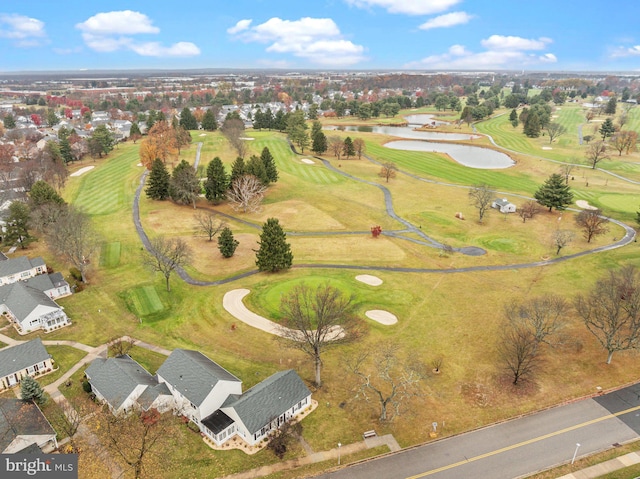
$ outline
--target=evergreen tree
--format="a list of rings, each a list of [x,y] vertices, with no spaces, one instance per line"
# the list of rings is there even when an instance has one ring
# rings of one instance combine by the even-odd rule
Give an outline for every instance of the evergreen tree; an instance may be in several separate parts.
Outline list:
[[[44,391],[38,382],[30,376],[26,376],[22,378],[20,385],[21,392],[21,396],[24,401],[32,401],[38,405],[43,405],[46,403],[47,399]]]
[[[46,119],[47,117],[47,123],[50,127],[56,125],[60,122],[60,120],[56,114],[54,109],[49,109],[47,112]]]
[[[524,125],[524,133],[527,137],[531,138],[535,138],[540,137],[541,127],[538,115],[535,111],[530,111],[527,117],[526,121]]]
[[[311,133],[311,138],[313,139],[318,133],[322,132],[322,124],[320,121],[316,120],[312,122]]]
[[[223,163],[219,157],[215,157],[209,164],[207,168],[207,179],[204,186],[206,199],[214,204],[217,204],[222,201],[229,186],[229,178],[225,170]]]
[[[67,164],[74,160],[73,155],[70,143],[68,137],[66,138],[62,138],[59,143],[60,154],[64,163]]]
[[[195,170],[186,160],[182,160],[174,169],[172,173],[169,185],[169,195],[174,202],[186,205],[191,203],[195,209],[196,205],[196,200],[201,191],[201,186]]]
[[[355,156],[356,153],[355,150],[352,139],[350,137],[346,137],[343,144],[343,154],[346,158],[348,160],[351,156]]]
[[[262,113],[261,109],[257,109],[257,110],[253,118],[253,128],[257,130],[261,130],[261,129],[265,128],[264,114]]]
[[[534,197],[541,205],[548,207],[550,212],[554,208],[557,210],[563,210],[573,202],[573,194],[570,188],[566,183],[562,175],[555,173],[550,176],[539,189],[535,192]]]
[[[260,157],[252,155],[250,159],[247,163],[245,169],[245,173],[257,177],[263,185],[268,185],[269,181],[265,167]]]
[[[326,135],[321,131],[312,137],[312,151],[316,154],[320,155],[327,151],[328,148]]]
[[[22,249],[25,249],[28,244],[35,240],[29,233],[30,211],[28,206],[21,201],[13,201],[8,209],[9,213],[5,220],[5,233],[4,240],[6,244],[11,245],[18,243]]]
[[[232,169],[229,181],[231,183],[238,178],[244,175],[246,171],[244,160],[242,157],[237,157],[232,165]]]
[[[129,135],[130,137],[135,135],[140,136],[142,136],[142,134],[138,123],[137,122],[133,122],[131,126]]]
[[[169,196],[170,175],[163,161],[157,158],[153,161],[149,177],[148,184],[145,192],[148,198],[155,200],[166,200]]]
[[[60,205],[66,204],[65,202],[52,186],[42,180],[37,180],[34,184],[29,192],[29,203],[32,210],[33,210],[45,204],[50,203]]]
[[[613,123],[611,118],[607,118],[602,124],[599,130],[599,132],[602,136],[602,140],[604,141],[608,137],[612,136],[615,132],[615,127]]]
[[[511,113],[510,114],[509,119],[513,127],[516,128],[518,125],[519,124],[518,117],[517,113],[515,109],[512,109]]]
[[[608,115],[615,115],[617,107],[617,100],[614,96],[609,99],[605,108],[604,113]]]
[[[202,119],[202,128],[206,131],[213,131],[217,130],[218,126],[216,118],[214,111],[210,107],[205,113]]]
[[[188,131],[191,130],[198,130],[198,123],[195,117],[191,111],[188,107],[184,107],[182,111],[181,110],[179,125]]]
[[[96,152],[101,158],[103,154],[105,155],[112,151],[114,146],[114,139],[113,134],[109,131],[105,125],[99,125],[94,131],[91,138],[95,145],[99,145],[99,148]]]
[[[271,110],[272,109],[267,109],[263,114],[263,128],[269,129],[270,130],[275,128],[275,125],[276,119],[273,114]],[[282,121],[284,125],[284,119],[280,120]]]
[[[238,241],[234,239],[233,233],[229,227],[225,227],[221,232],[218,238],[218,246],[219,250],[223,257],[228,258],[232,257],[239,243]]]
[[[264,166],[266,173],[267,178],[269,183],[273,183],[277,182],[278,178],[278,172],[276,166],[275,161],[268,147],[264,147],[261,153],[260,158]]]
[[[3,119],[4,127],[8,129],[11,129],[16,127],[15,117],[11,114],[7,114]]]
[[[256,265],[260,271],[276,272],[281,270],[290,268],[292,266],[293,256],[290,249],[290,245],[286,241],[286,235],[280,225],[278,219],[274,218],[269,218],[263,226],[262,231],[260,235],[259,248],[256,252]]]
[[[281,132],[285,130],[287,127],[287,116],[282,110],[278,110],[278,111],[275,116],[273,124],[273,129],[274,129]]]

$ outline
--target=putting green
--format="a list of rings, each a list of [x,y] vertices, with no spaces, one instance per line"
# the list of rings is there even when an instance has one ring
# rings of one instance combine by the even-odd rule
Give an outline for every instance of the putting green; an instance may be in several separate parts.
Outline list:
[[[599,197],[598,200],[603,205],[614,210],[627,213],[634,213],[640,208],[640,204],[637,195],[608,194]]]
[[[126,292],[125,295],[127,305],[131,312],[139,316],[144,316],[162,311],[165,308],[156,291],[154,286],[141,286]]]
[[[118,266],[120,262],[121,246],[120,242],[104,243],[101,250],[100,265],[107,268],[112,268]]]

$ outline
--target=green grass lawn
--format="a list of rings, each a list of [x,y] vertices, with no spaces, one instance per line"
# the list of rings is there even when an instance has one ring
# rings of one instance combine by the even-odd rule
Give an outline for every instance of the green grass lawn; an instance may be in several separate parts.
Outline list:
[[[156,291],[156,287],[152,285],[147,285],[128,290],[123,293],[126,304],[132,313],[138,316],[147,316],[164,310],[165,308],[161,300]]]
[[[58,370],[48,374],[37,380],[43,387],[54,382],[67,372],[70,368],[80,361],[86,356],[86,352],[70,346],[46,346],[47,351],[55,361]]]
[[[120,262],[121,248],[121,242],[112,242],[110,243],[104,243],[101,248],[100,265],[102,267],[109,268],[113,268],[118,266]]]

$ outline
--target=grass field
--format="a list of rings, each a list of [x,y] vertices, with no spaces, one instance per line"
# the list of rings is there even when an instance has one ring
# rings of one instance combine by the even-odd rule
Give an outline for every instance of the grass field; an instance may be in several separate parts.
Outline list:
[[[563,347],[546,351],[545,365],[528,388],[516,391],[505,386],[503,369],[496,356],[505,303],[553,293],[572,299],[576,292],[584,292],[607,270],[625,264],[640,265],[637,243],[614,251],[540,268],[448,274],[425,274],[367,270],[383,279],[383,286],[371,287],[354,280],[363,271],[297,268],[300,263],[403,266],[443,269],[489,264],[513,264],[553,255],[549,237],[558,224],[558,213],[545,213],[523,224],[519,217],[491,212],[482,226],[478,223],[466,187],[484,181],[511,198],[531,195],[548,175],[559,170],[558,164],[528,156],[543,151],[544,139],[533,143],[497,118],[477,126],[495,129],[497,143],[507,142],[522,153],[513,153],[518,165],[497,171],[468,169],[439,154],[393,151],[381,145],[390,138],[363,134],[370,157],[395,162],[401,170],[456,186],[437,185],[400,174],[387,184],[378,175],[379,167],[365,160],[338,161],[326,157],[337,169],[388,188],[395,211],[433,237],[452,246],[482,245],[488,254],[477,258],[443,252],[411,242],[384,236],[373,240],[368,229],[379,223],[385,232],[404,228],[385,214],[383,193],[374,186],[345,177],[318,164],[304,164],[289,149],[281,133],[248,131],[251,156],[268,146],[276,160],[281,179],[268,191],[262,212],[237,215],[227,205],[211,206],[200,200],[196,209],[141,198],[142,223],[150,236],[164,234],[184,238],[194,249],[195,262],[187,271],[203,280],[221,279],[254,268],[259,226],[269,217],[278,217],[287,232],[308,232],[314,236],[287,235],[294,254],[294,269],[276,274],[259,274],[218,287],[190,287],[173,274],[170,294],[165,290],[164,279],[142,268],[141,247],[131,216],[131,205],[142,169],[137,166],[136,146],[125,143],[84,176],[70,178],[64,196],[91,214],[104,245],[89,275],[90,285],[82,292],[60,300],[74,325],[48,334],[47,339],[73,339],[95,346],[125,334],[171,349],[178,347],[198,349],[243,380],[245,390],[277,371],[293,367],[309,384],[313,377],[313,363],[299,351],[283,347],[281,342],[234,319],[222,307],[222,296],[234,288],[248,288],[251,292],[245,301],[250,310],[278,320],[280,297],[302,281],[314,286],[327,281],[353,296],[364,325],[359,343],[335,348],[324,355],[324,387],[313,394],[321,406],[303,422],[305,439],[318,451],[361,439],[361,431],[376,429],[379,434],[392,433],[404,447],[428,440],[428,430],[414,425],[446,420],[445,436],[590,393],[596,384],[606,389],[637,379],[635,353],[616,354],[611,365],[604,365],[605,354],[574,313],[568,315],[565,331],[570,339]],[[380,343],[398,343],[402,360],[416,360],[428,365],[437,357],[443,357],[442,373],[425,379],[422,397],[408,400],[401,416],[384,424],[377,422],[377,405],[355,397],[356,379],[344,368],[344,358],[363,348],[375,350]],[[252,456],[210,450],[191,431],[176,428],[174,449],[168,453],[184,477],[202,477],[214,468],[217,474],[226,474],[274,462],[268,452]],[[631,219],[640,202],[637,187],[589,170],[576,170],[571,185],[578,198],[587,199],[616,218]],[[226,220],[241,244],[233,258],[223,260],[214,244],[194,235],[194,214],[205,209],[234,215],[244,221]],[[203,141],[203,164],[218,154],[228,168],[236,156],[219,132],[192,132],[194,142]],[[364,318],[364,310],[386,309],[400,318],[396,326],[384,326]],[[135,347],[131,356],[153,372],[164,358]],[[562,136],[549,151],[564,160],[576,154],[568,133],[564,145]],[[37,242],[29,246],[28,255],[42,255],[57,270],[69,269]],[[576,112],[563,106],[557,119],[572,128],[581,120]],[[581,251],[589,247],[579,234],[566,253]],[[81,395],[79,370],[65,396]],[[621,233],[614,227],[593,246],[605,244]],[[571,212],[563,213],[562,226],[574,229]],[[361,235],[325,235],[321,233],[362,231]],[[195,144],[180,156],[195,159]],[[456,211],[465,211],[465,222],[453,217]],[[631,173],[635,168],[632,159],[624,159]]]

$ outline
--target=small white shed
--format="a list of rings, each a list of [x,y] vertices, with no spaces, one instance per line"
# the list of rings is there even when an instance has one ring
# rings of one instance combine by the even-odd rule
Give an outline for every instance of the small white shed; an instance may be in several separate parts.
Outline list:
[[[512,203],[511,203],[505,198],[503,199],[498,199],[494,200],[492,204],[492,208],[498,209],[502,213],[511,213],[516,212],[516,206]]]

